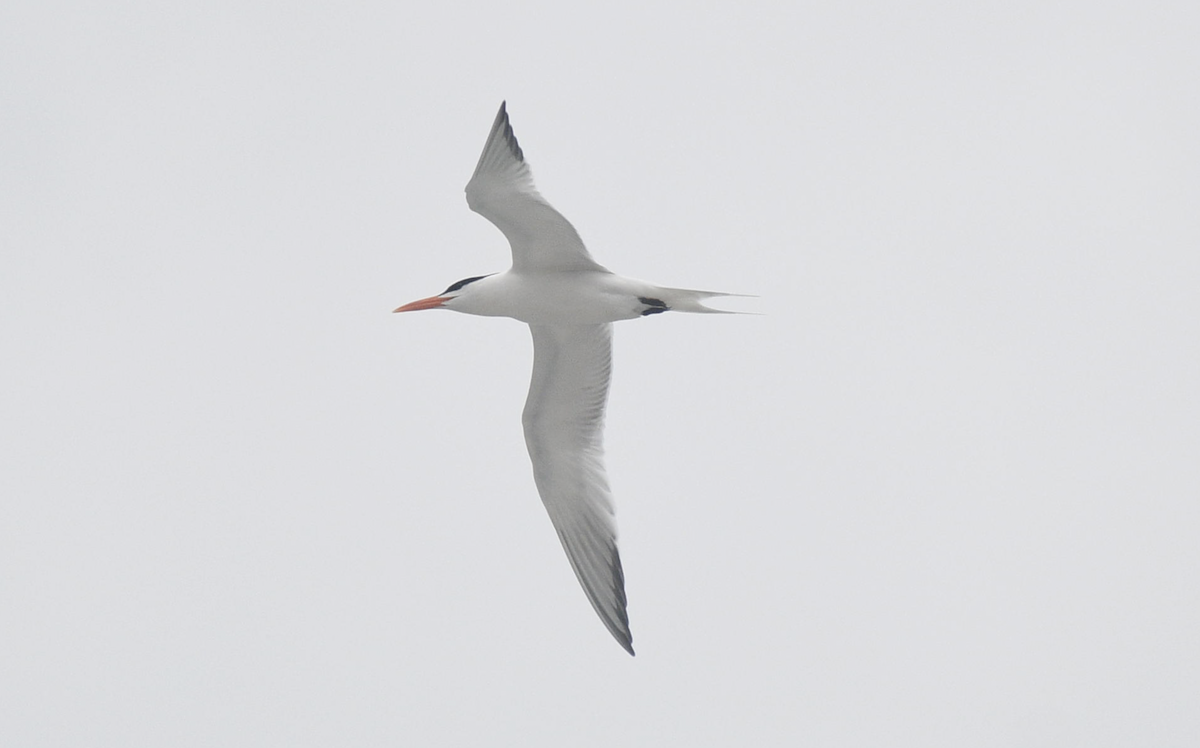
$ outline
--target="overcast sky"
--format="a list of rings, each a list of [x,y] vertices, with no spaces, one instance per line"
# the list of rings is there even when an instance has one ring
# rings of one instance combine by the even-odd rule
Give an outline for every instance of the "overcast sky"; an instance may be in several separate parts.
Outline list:
[[[0,15],[0,738],[5,746],[1051,746],[1192,746],[1200,744],[1200,148],[1200,13],[1190,2],[750,3],[718,13],[688,3],[4,3]],[[597,259],[617,272],[667,285],[759,294],[736,305],[764,316],[656,316],[618,324],[607,439],[637,658],[629,658],[604,630],[575,581],[534,488],[519,422],[532,359],[524,324],[438,312],[392,316],[393,307],[509,264],[504,236],[467,208],[462,192],[502,98],[543,194],[575,224]]]

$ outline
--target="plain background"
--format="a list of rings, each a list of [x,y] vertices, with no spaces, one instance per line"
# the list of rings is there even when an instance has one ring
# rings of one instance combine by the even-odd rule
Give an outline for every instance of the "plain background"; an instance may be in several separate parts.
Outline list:
[[[9,746],[462,746],[466,745],[1189,746],[1200,744],[1200,220],[1199,13],[1191,2],[749,3],[715,11],[693,3],[6,3],[0,13],[0,741]],[[761,295],[736,304],[764,316],[660,316],[618,324],[608,441],[637,658],[612,642],[579,590],[533,488],[519,424],[532,355],[522,324],[446,313],[392,316],[391,308],[509,263],[503,236],[465,206],[462,192],[502,98],[543,192],[578,228],[598,259],[618,272],[664,284]]]

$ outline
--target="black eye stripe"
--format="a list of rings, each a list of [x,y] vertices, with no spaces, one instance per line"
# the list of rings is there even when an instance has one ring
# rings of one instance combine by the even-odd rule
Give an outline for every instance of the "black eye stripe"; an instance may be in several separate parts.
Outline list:
[[[443,293],[444,294],[460,290],[467,285],[488,276],[477,276],[457,281],[447,288]]]

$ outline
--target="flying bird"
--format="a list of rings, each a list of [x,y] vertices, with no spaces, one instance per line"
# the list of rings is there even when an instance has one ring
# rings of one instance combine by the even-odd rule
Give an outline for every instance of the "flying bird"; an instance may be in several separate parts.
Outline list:
[[[538,193],[502,102],[476,168],[465,189],[468,206],[500,229],[511,245],[512,267],[504,272],[466,278],[453,283],[440,294],[402,305],[395,313],[442,308],[474,315],[512,317],[530,325],[534,349],[532,380],[523,413],[524,434],[538,491],[578,580],[605,627],[626,651],[634,655],[611,495],[603,460],[603,423],[610,381],[613,322],[670,312],[729,313],[704,306],[700,300],[729,294],[664,287],[614,274],[594,260],[572,225]]]

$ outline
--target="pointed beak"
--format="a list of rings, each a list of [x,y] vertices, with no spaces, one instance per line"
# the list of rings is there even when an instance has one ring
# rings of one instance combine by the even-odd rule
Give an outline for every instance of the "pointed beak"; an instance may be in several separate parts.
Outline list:
[[[452,297],[437,296],[426,298],[411,302],[395,309],[393,313],[431,309],[441,307]]]

